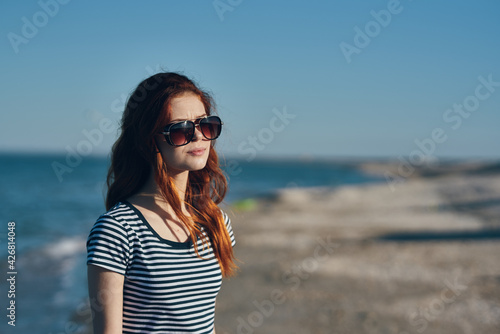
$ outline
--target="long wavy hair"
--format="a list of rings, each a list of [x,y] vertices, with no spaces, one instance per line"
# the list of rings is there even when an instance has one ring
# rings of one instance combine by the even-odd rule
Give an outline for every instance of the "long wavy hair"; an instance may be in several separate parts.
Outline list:
[[[173,98],[186,93],[192,93],[199,97],[204,106],[207,116],[214,112],[215,105],[211,96],[197,87],[195,83],[185,76],[177,73],[166,72],[156,74],[142,81],[128,99],[122,119],[120,136],[112,148],[111,163],[107,177],[108,192],[106,198],[106,206],[108,210],[118,202],[125,200],[139,191],[148,179],[152,170],[155,180],[162,195],[172,208],[179,219],[188,227],[197,254],[200,258],[197,245],[198,238],[202,239],[204,247],[209,243],[203,236],[202,226],[211,243],[214,254],[218,260],[224,277],[232,276],[236,268],[231,242],[222,214],[218,206],[225,196],[227,189],[227,181],[219,166],[218,156],[213,146],[215,141],[211,142],[207,164],[203,169],[189,172],[188,182],[184,199],[180,198],[166,164],[156,146],[154,136],[162,131],[171,119],[170,104]],[[183,213],[181,207],[183,200],[197,225]]]

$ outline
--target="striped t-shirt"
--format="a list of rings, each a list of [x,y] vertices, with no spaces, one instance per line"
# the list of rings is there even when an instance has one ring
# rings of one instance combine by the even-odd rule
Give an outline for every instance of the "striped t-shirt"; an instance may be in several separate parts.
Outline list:
[[[125,276],[123,292],[123,333],[212,333],[214,329],[215,300],[221,286],[222,278],[220,266],[210,246],[203,249],[203,242],[198,238],[198,252],[204,259],[197,257],[191,238],[185,242],[175,242],[160,237],[143,216],[140,211],[128,202],[120,202],[97,220],[90,233],[87,242],[87,263],[102,267]],[[224,212],[224,218],[233,246],[235,242],[229,218]]]

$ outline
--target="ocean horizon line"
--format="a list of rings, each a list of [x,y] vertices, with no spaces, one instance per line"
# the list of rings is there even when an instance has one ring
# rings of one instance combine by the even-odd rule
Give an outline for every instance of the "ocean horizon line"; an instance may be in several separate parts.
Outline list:
[[[220,162],[232,160],[245,163],[260,162],[268,162],[272,161],[283,162],[289,161],[306,163],[311,162],[342,163],[386,162],[396,162],[400,159],[408,159],[403,155],[318,155],[307,155],[303,154],[295,155],[285,154],[281,155],[269,154],[262,154],[252,159],[250,159],[230,153],[218,152]],[[55,151],[26,151],[0,150],[0,157],[16,157],[65,158],[69,152]],[[447,156],[431,156],[437,160],[445,163],[462,162],[500,162],[500,156]],[[83,159],[109,159],[111,152],[105,153],[99,152],[80,157]]]

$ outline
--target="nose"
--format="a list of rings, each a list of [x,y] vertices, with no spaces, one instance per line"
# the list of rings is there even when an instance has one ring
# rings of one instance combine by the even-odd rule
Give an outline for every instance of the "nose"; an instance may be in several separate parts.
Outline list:
[[[199,124],[195,124],[195,131],[193,137],[193,141],[195,141],[202,140],[204,137],[201,131],[201,128]]]

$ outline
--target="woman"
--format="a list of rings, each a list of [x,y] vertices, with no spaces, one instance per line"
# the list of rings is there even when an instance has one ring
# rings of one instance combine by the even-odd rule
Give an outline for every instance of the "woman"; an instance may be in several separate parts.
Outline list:
[[[222,276],[227,277],[234,273],[235,269],[232,247],[235,243],[229,219],[217,206],[224,198],[227,186],[226,180],[219,167],[218,158],[213,146],[221,131],[222,123],[219,117],[213,115],[213,99],[185,76],[174,73],[159,73],[141,82],[129,99],[122,119],[121,134],[113,147],[107,182],[106,213],[99,218],[92,229],[87,242],[89,294],[93,312],[94,333],[215,333],[214,326],[215,299],[221,285]]]

